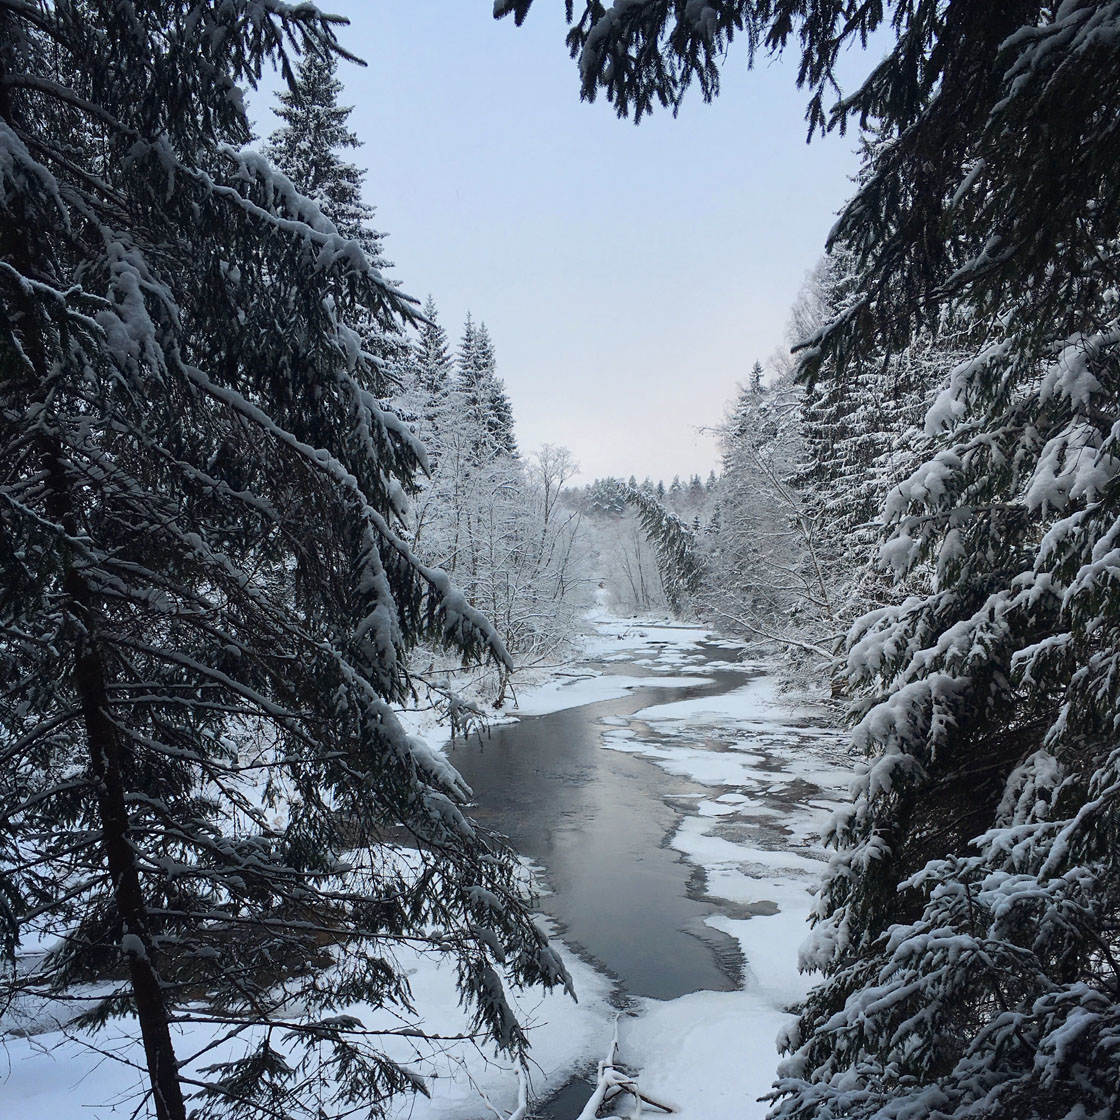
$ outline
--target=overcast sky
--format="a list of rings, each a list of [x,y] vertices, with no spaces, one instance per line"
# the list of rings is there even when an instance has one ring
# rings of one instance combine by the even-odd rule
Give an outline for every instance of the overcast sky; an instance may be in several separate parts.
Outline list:
[[[340,65],[353,127],[365,144],[355,160],[368,169],[366,187],[398,279],[413,296],[432,294],[453,344],[468,310],[488,325],[514,409],[523,452],[551,442],[571,448],[586,480],[607,474],[661,477],[707,473],[716,463],[715,441],[699,429],[716,423],[752,364],[782,346],[788,308],[816,260],[857,167],[850,136],[805,144],[804,97],[795,88],[793,58],[746,70],[744,51],[733,48],[715,104],[692,95],[676,119],[664,112],[638,125],[617,119],[606,101],[580,102],[576,67],[566,54],[562,0],[537,0],[523,28],[490,18],[491,0],[327,0],[323,7],[351,18],[339,37],[367,66]],[[258,95],[258,127],[265,133],[275,125]]]

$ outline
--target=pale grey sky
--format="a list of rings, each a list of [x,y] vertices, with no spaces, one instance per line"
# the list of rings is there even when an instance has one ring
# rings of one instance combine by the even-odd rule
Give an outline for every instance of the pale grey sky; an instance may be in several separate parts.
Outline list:
[[[453,344],[468,310],[489,327],[516,416],[519,443],[527,453],[547,442],[570,447],[586,479],[607,474],[663,477],[706,472],[716,464],[715,442],[698,429],[715,423],[751,364],[781,346],[788,309],[805,274],[815,263],[857,166],[850,136],[805,144],[804,97],[796,90],[793,58],[747,70],[744,51],[733,48],[716,103],[692,95],[676,120],[666,112],[635,125],[617,119],[606,101],[580,102],[576,67],[566,54],[562,0],[537,0],[524,27],[490,18],[491,0],[328,0],[324,7],[351,18],[340,37],[368,66],[340,65],[353,125],[365,145],[356,158],[368,170],[366,194],[388,236],[387,252],[405,289],[421,299],[431,291]],[[262,111],[258,126],[266,133],[275,121]]]

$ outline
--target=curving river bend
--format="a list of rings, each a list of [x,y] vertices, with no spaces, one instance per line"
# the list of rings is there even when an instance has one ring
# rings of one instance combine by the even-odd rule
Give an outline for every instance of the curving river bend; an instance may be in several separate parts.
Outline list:
[[[651,705],[718,696],[742,686],[753,674],[721,667],[706,671],[710,683],[677,687],[636,687],[623,698],[596,702],[496,727],[490,736],[455,742],[448,756],[475,792],[474,818],[509,837],[516,849],[542,867],[549,891],[540,905],[560,926],[564,939],[610,973],[628,995],[669,999],[698,990],[733,990],[739,983],[741,964],[737,942],[703,923],[717,908],[703,898],[703,873],[668,845],[682,817],[677,799],[695,800],[704,790],[637,755],[603,748],[602,736],[617,723]],[[726,649],[702,643],[688,672],[727,657]],[[635,666],[591,662],[590,669],[635,676]]]
[[[817,838],[852,770],[831,715],[809,698],[783,698],[767,668],[728,660],[739,655],[698,629],[661,623],[631,624],[604,616],[594,619],[602,658],[575,665],[571,686],[545,686],[531,703],[562,710],[529,716],[449,748],[449,757],[475,791],[474,816],[509,839],[538,869],[545,892],[539,906],[555,921],[564,943],[615,979],[614,1003],[628,1012],[619,1023],[620,1044],[648,1090],[680,1105],[684,1120],[758,1120],[768,1107],[757,1100],[770,1087],[777,1056],[772,1041],[809,985],[797,968],[797,948],[807,933],[813,888],[827,857]],[[589,1083],[576,1075],[532,1114],[551,1120],[572,1120],[588,1097]]]

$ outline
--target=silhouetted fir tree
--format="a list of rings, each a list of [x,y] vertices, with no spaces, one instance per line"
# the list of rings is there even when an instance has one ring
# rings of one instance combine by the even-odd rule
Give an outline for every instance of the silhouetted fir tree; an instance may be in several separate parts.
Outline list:
[[[454,362],[449,351],[446,333],[439,321],[437,308],[430,294],[423,307],[424,321],[419,327],[415,341],[408,347],[407,354],[395,364],[403,390],[397,399],[413,421],[425,446],[430,471],[434,471],[448,441],[452,439],[451,430],[460,424],[463,402],[455,388]]]
[[[368,392],[372,363],[353,324],[410,320],[415,313],[364,252],[254,150],[239,88],[276,60],[294,92],[288,54],[334,54],[333,21],[309,5],[84,2],[0,5],[0,675],[0,1000],[65,994],[77,1029],[135,1014],[144,1053],[123,1052],[150,1074],[149,1110],[162,1120],[207,1115],[265,1117],[383,1111],[398,1091],[416,1091],[419,1080],[352,1011],[363,1004],[394,1009],[411,1046],[423,1040],[394,951],[403,942],[449,956],[480,1031],[515,1056],[526,1043],[504,994],[503,974],[517,982],[566,983],[564,969],[531,919],[514,855],[462,816],[465,787],[443,760],[402,728],[393,707],[411,694],[406,655],[419,638],[507,664],[495,630],[405,544],[399,529],[422,454],[407,426]],[[221,1051],[175,1054],[172,1021],[227,1037]],[[47,950],[23,957],[21,940]]]
[[[760,362],[756,361],[752,367],[749,377],[749,388],[752,393],[757,395],[761,392],[762,384],[763,368]]]
[[[413,364],[418,387],[433,399],[447,396],[451,389],[454,369],[454,364],[449,351],[446,333],[438,319],[438,310],[433,298],[430,294],[422,307],[426,322],[420,326],[417,342],[413,345]]]
[[[493,454],[503,454],[513,457],[518,456],[512,408],[502,382],[496,375],[496,363],[492,341],[484,324],[475,325],[468,313],[459,350],[457,388],[479,434],[476,454],[483,457]]]
[[[365,173],[356,165],[343,159],[342,152],[361,148],[361,142],[347,124],[352,108],[338,105],[338,97],[344,88],[336,76],[337,62],[335,55],[312,52],[301,57],[294,83],[279,93],[276,114],[283,123],[271,135],[266,152],[280,170],[333,221],[340,233],[360,243],[372,265],[383,266],[382,235],[370,227],[375,211],[361,199]]]

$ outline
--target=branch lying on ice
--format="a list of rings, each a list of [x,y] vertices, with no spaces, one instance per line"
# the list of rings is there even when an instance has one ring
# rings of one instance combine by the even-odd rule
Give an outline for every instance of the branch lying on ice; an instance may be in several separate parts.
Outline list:
[[[508,1120],[526,1120],[529,1111],[528,1088],[528,1082],[523,1065],[518,1070],[519,1091],[518,1098],[518,1105],[514,1112],[510,1114]]]
[[[649,1097],[640,1090],[637,1081],[621,1070],[617,1063],[618,1039],[618,1026],[616,1017],[614,1033],[606,1057],[599,1063],[596,1088],[576,1120],[595,1120],[602,1108],[620,1094],[630,1094],[634,1099],[634,1118],[641,1117],[643,1102],[667,1114],[676,1111],[673,1107]]]
[[[676,1112],[674,1107],[651,1098],[640,1090],[637,1081],[624,1072],[618,1065],[618,1020],[616,1015],[613,1036],[605,1058],[599,1062],[596,1087],[591,1096],[575,1120],[596,1120],[603,1108],[621,1094],[630,1094],[634,1099],[634,1110],[631,1115],[631,1120],[638,1120],[642,1114],[642,1105],[646,1104],[666,1114]],[[528,1085],[524,1067],[518,1069],[519,1086],[518,1105],[505,1120],[527,1120],[529,1113]],[[493,1105],[486,1104],[494,1111]]]

